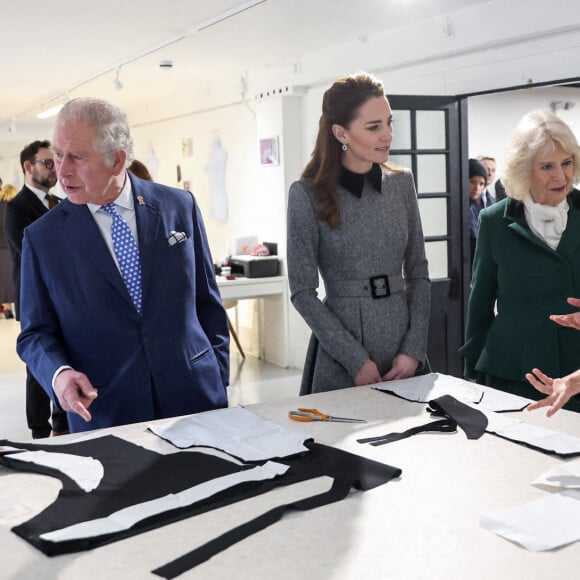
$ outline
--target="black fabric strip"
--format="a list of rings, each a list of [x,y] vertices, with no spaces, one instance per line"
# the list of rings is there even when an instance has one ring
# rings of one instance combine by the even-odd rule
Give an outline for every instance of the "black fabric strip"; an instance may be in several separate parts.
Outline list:
[[[448,433],[457,431],[457,423],[451,419],[447,418],[439,420],[430,422],[426,424],[417,426],[409,429],[403,432],[396,432],[384,435],[360,439],[356,439],[358,443],[369,443],[374,446],[378,446],[397,441],[410,437],[413,435],[424,432],[444,432]]]
[[[442,413],[446,416],[457,422],[457,423],[465,433],[468,439],[479,439],[485,432],[488,425],[488,420],[484,413],[461,402],[449,395],[445,395],[429,402],[429,407],[434,410],[438,415]]]
[[[280,520],[285,512],[292,510],[308,510],[342,500],[347,496],[353,484],[352,480],[340,478],[334,480],[332,487],[329,491],[294,502],[275,507],[254,519],[239,526],[225,533],[211,541],[171,562],[152,571],[156,575],[168,579],[172,579],[208,560],[212,557],[249,536],[274,524]]]

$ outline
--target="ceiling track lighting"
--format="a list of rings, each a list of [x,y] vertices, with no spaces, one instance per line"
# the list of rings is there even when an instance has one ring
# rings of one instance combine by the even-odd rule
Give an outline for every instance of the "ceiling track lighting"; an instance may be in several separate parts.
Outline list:
[[[64,103],[61,103],[57,105],[49,108],[40,112],[35,116],[40,119],[44,119],[52,117],[57,115],[64,105]]]
[[[116,90],[122,90],[124,85],[123,84],[120,80],[119,76],[120,74],[121,67],[116,68],[116,75],[114,80],[113,83]]]
[[[76,82],[65,91],[52,95],[47,102],[63,99],[69,100],[69,94],[73,91],[88,84],[92,81],[110,73],[114,69],[116,73],[113,83],[116,90],[123,90],[123,84],[119,79],[120,70],[122,66],[139,60],[162,49],[166,48],[210,27],[218,24],[269,0],[246,0],[240,2],[235,6],[219,13],[210,18],[196,24],[181,32],[135,54],[127,58]],[[13,121],[2,121],[9,125],[9,131],[15,131],[15,119],[37,111],[39,104],[22,111],[12,117]],[[37,115],[43,119],[57,114],[62,104],[58,109],[45,111]],[[170,70],[173,66],[173,62],[169,60],[163,60],[158,64],[161,69]]]

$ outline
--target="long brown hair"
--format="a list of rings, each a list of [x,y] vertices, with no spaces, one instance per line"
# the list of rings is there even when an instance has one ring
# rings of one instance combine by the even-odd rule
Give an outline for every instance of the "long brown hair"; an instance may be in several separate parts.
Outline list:
[[[336,228],[340,222],[340,214],[336,197],[336,193],[341,164],[341,144],[335,137],[332,131],[333,123],[347,128],[356,116],[360,108],[371,98],[385,96],[382,83],[368,73],[360,72],[355,74],[341,77],[334,82],[325,92],[323,97],[322,114],[319,123],[319,129],[314,149],[309,162],[302,173],[302,178],[309,181],[316,195],[318,203],[318,218],[328,223],[331,228]]]

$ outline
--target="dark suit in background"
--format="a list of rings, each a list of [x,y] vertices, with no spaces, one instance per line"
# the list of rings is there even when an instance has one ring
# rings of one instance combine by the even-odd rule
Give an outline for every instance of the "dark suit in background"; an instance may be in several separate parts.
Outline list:
[[[4,226],[5,234],[11,253],[13,267],[12,272],[15,297],[14,303],[16,320],[20,320],[21,259],[24,229],[49,211],[34,192],[24,185],[18,195],[7,204]],[[48,420],[51,416],[51,400],[27,366],[26,391],[26,411],[28,425],[34,438],[50,436],[51,426]],[[65,413],[55,408],[52,417],[54,431],[68,431]]]

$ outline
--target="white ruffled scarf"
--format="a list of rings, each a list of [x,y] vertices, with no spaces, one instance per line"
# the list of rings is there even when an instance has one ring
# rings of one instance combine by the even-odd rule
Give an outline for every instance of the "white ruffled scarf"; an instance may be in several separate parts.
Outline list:
[[[532,232],[541,239],[555,251],[567,226],[569,206],[566,199],[556,206],[548,206],[534,202],[530,196],[523,200],[526,220]]]

